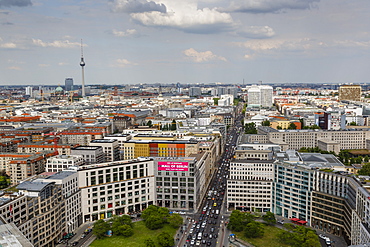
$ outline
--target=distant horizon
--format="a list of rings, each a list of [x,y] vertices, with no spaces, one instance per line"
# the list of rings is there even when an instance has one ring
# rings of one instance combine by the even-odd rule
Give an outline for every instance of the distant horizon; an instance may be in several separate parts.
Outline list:
[[[139,83],[117,84],[109,84],[105,83],[101,84],[86,84],[85,87],[94,86],[124,86],[147,85],[153,85],[157,84],[164,85],[171,85],[179,83],[182,85],[206,85],[213,86],[218,84],[223,85],[247,86],[250,85],[260,85],[260,82],[246,82],[238,84],[239,83],[220,82],[198,83],[188,83],[174,82],[164,83],[156,82],[150,83]],[[370,84],[370,80],[369,82],[341,82],[337,83],[333,82],[281,82],[262,82],[261,86],[262,85],[279,84],[313,84],[318,85],[316,84],[331,85],[363,85]],[[26,87],[28,86],[37,87],[41,86],[46,87],[59,87],[57,86],[65,87],[64,83],[62,84],[26,84],[8,85],[4,85],[0,84],[0,87]],[[81,87],[81,84],[72,84],[75,86]],[[71,77],[66,77],[69,78]]]

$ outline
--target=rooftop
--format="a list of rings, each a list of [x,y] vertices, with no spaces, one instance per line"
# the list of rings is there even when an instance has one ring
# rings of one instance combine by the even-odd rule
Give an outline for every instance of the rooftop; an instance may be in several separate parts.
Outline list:
[[[115,139],[98,139],[91,141],[91,143],[112,143],[116,141]]]
[[[53,182],[47,182],[29,181],[25,181],[21,183],[17,186],[18,191],[19,190],[23,190],[32,191],[38,192],[42,190],[48,185],[52,183]]]

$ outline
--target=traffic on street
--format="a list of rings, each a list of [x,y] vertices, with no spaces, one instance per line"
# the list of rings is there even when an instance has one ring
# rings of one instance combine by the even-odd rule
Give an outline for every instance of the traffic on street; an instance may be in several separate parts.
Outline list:
[[[229,174],[229,165],[231,160],[233,159],[236,146],[237,139],[242,129],[242,126],[240,122],[240,118],[238,118],[234,127],[230,127],[228,131],[227,140],[225,144],[225,150],[222,156],[221,156],[217,165],[216,171],[210,183],[207,194],[203,200],[203,204],[199,212],[195,214],[188,232],[184,232],[186,236],[185,244],[182,247],[205,246],[224,246],[223,244],[225,236],[225,229],[227,221],[223,214],[225,207],[223,204],[227,187],[227,181]],[[183,245],[177,245],[181,247]]]

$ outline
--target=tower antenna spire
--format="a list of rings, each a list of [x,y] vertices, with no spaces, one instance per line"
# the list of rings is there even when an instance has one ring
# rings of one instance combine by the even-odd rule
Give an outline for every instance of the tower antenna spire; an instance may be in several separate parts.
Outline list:
[[[80,65],[82,69],[82,91],[81,93],[83,98],[85,98],[86,94],[85,93],[85,87],[84,72],[84,68],[85,64],[83,56],[83,47],[82,38],[81,41],[81,58]]]

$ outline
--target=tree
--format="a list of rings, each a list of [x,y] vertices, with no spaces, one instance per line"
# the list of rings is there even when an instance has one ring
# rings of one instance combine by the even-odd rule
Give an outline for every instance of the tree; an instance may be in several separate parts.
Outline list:
[[[256,126],[254,122],[250,123],[245,124],[245,134],[257,134],[257,131]]]
[[[370,163],[365,163],[367,164],[364,164],[360,170],[358,172],[359,175],[363,175],[368,176],[370,175]]]
[[[261,124],[263,126],[270,126],[270,121],[268,120],[264,120],[266,121],[262,121]]]
[[[147,122],[147,126],[152,127],[153,125],[151,120],[150,120]]]
[[[319,241],[318,237],[314,231],[310,229],[303,226],[298,226],[293,229],[292,230],[291,228],[289,232],[285,231],[282,231],[277,234],[277,237],[279,241],[280,242],[287,245],[294,247],[320,247],[321,245]],[[286,225],[285,223],[284,226]]]
[[[173,131],[177,129],[176,125],[176,121],[174,119],[171,124],[171,130]]]
[[[277,126],[277,129],[281,130],[283,128],[280,126],[281,125]]]
[[[369,156],[366,155],[364,158],[364,162],[367,163],[369,162]]]
[[[126,215],[119,216],[115,215],[114,215],[109,221],[111,224],[113,232],[115,232],[116,228],[119,226],[123,225],[127,225],[131,227],[132,229],[132,221],[130,216]]]
[[[148,217],[145,221],[145,224],[147,228],[153,230],[157,229],[162,228],[164,223],[165,223],[164,219],[160,215],[156,214],[158,215],[152,215]]]
[[[269,211],[267,212],[266,213],[266,214],[262,216],[262,218],[266,223],[270,224],[274,224],[276,223],[276,219],[274,213],[273,213]]]
[[[142,212],[141,217],[141,218],[145,220],[150,216],[154,214],[157,214],[158,213],[158,209],[159,207],[155,205],[150,205]]]
[[[160,246],[165,247],[170,247],[174,245],[174,241],[173,237],[171,237],[167,232],[164,232],[160,233],[157,237],[157,242],[158,242]]]
[[[168,217],[168,223],[174,228],[179,228],[183,223],[183,218],[178,214],[172,214],[172,215]]]
[[[254,219],[253,215],[252,215],[249,213],[243,213],[238,210],[234,210],[231,214],[229,220],[229,224],[228,222],[227,228],[234,231],[239,232],[243,231],[245,225],[253,221]]]
[[[319,239],[317,235],[314,231],[308,231],[305,236],[305,241],[303,245],[301,246],[306,247],[320,247],[321,245]]]
[[[349,123],[349,126],[357,126],[356,122],[353,121]]]
[[[155,243],[154,242],[150,237],[149,239],[145,239],[144,242],[146,247],[156,247]]]
[[[121,225],[116,228],[116,231],[112,230],[114,234],[126,237],[132,236],[134,233],[132,228],[128,225]]]
[[[244,233],[245,237],[249,238],[253,238],[262,237],[264,234],[264,227],[262,223],[254,221],[253,221],[249,223],[245,226]]]
[[[105,237],[108,230],[110,230],[110,228],[109,223],[101,219],[102,220],[99,220],[94,223],[93,232],[93,233],[98,239],[103,238]]]
[[[214,104],[214,105],[218,105],[219,98],[213,98]]]
[[[285,226],[283,227],[289,231],[293,231],[295,229],[295,225],[294,225],[291,223],[286,223],[282,226]]]
[[[288,129],[297,129],[297,127],[294,123],[290,123],[288,127]]]

